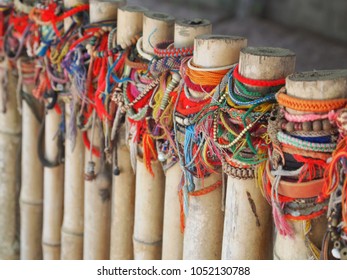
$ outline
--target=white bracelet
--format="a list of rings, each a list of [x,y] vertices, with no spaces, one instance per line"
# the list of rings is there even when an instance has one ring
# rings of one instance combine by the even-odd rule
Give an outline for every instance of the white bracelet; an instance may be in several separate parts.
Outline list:
[[[149,61],[151,61],[154,57],[154,56],[143,51],[142,47],[143,37],[141,37],[137,42],[136,46],[137,50],[140,55],[141,56],[145,59]]]

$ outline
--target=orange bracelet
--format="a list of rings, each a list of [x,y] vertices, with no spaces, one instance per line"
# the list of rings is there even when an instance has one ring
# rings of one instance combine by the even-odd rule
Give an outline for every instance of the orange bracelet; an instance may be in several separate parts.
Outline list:
[[[222,185],[222,181],[217,181],[217,182],[208,187],[206,187],[202,189],[194,191],[189,193],[190,196],[201,196],[211,192],[215,190],[221,186]]]
[[[283,106],[294,110],[308,112],[313,112],[322,113],[327,112],[345,107],[347,103],[347,98],[324,100],[310,100],[302,99],[290,96],[284,93],[283,88],[277,94],[276,98],[279,104]]]

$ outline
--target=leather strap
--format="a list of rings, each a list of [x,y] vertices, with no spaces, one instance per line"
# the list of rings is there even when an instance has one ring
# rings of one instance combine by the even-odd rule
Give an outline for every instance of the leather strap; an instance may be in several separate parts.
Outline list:
[[[320,195],[324,183],[324,179],[317,179],[319,180],[314,180],[306,182],[300,183],[290,182],[282,180],[280,181],[278,189],[278,193],[283,196],[296,199],[303,198],[307,198],[316,197]],[[270,162],[268,161],[266,165],[266,172],[271,183],[272,185],[275,179],[270,170]]]

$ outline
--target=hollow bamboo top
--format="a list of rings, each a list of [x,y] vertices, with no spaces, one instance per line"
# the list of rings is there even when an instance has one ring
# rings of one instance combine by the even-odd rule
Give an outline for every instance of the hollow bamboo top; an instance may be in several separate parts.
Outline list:
[[[347,69],[340,69],[338,70],[325,70],[302,72],[293,74],[287,77],[286,84],[287,94],[295,97],[307,99],[319,100],[339,98],[347,98]]]
[[[210,20],[206,19],[196,18],[192,19],[177,19],[175,23],[177,26],[181,26],[195,28],[206,26],[210,26],[211,24]]]
[[[174,43],[175,47],[179,48],[186,47],[190,47],[194,45],[194,40],[196,36],[207,34],[211,34],[212,30],[212,25],[210,21],[206,19],[194,18],[196,19],[180,19],[175,22]]]
[[[172,41],[174,38],[174,26],[175,18],[169,14],[157,12],[150,11],[144,13],[143,20],[143,50],[147,53],[153,54],[155,45],[162,42],[167,41]]]
[[[281,48],[265,47],[247,47],[241,50],[239,66],[239,70],[241,75],[248,78],[269,80],[276,79],[285,78],[289,75],[293,73],[295,69],[295,62],[296,58],[295,53],[290,50]]]
[[[200,35],[195,38],[194,43],[194,51],[193,60],[194,64],[200,67],[208,68],[219,67],[230,65],[235,63],[239,60],[240,50],[247,46],[247,39],[243,37],[237,36],[218,35],[212,34],[214,35],[209,34],[207,35]]]
[[[123,6],[118,9],[117,27],[117,43],[121,45],[129,45],[132,39],[135,35],[139,35],[142,33],[143,25],[143,15],[147,10],[146,8],[139,6]]]
[[[119,8],[119,10],[129,12],[135,12],[133,13],[139,12],[143,12],[143,13],[148,11],[148,9],[142,6],[136,5],[126,5],[124,6]]]
[[[118,8],[126,4],[126,0],[90,0],[90,23],[94,23],[102,21],[116,20],[117,18],[117,12]]]
[[[149,11],[145,12],[145,17],[151,19],[159,21],[167,22],[172,23],[174,23],[175,19],[174,17],[166,13],[152,11]]]
[[[64,6],[65,8],[69,8],[79,5],[88,3],[88,0],[64,0]]]

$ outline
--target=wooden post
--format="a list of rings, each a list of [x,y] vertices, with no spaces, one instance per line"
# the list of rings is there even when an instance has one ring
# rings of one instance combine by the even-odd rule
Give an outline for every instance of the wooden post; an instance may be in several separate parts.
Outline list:
[[[138,157],[136,169],[136,186],[135,209],[135,213],[134,234],[133,238],[134,246],[134,257],[136,260],[145,259],[161,259],[163,219],[164,196],[165,182],[161,164],[157,161],[152,161],[152,168],[154,173],[154,177],[148,172],[141,158]],[[152,12],[146,12],[143,19],[143,50],[147,53],[153,54],[153,47],[160,42],[173,40],[174,30],[174,18],[167,14]]]
[[[42,235],[43,213],[43,167],[37,155],[38,133],[39,135],[40,122],[35,114],[24,98],[22,105],[22,160],[21,175],[20,212],[20,259],[25,260],[37,260],[42,259]],[[23,84],[23,93],[34,98],[31,94],[35,84]],[[35,63],[21,60],[21,64],[26,64],[26,67],[34,71]],[[43,107],[40,105],[33,109],[43,116],[42,112]],[[18,70],[21,71],[22,67]],[[35,101],[39,104],[39,101]]]
[[[110,217],[111,219],[110,198],[107,194],[104,198],[101,194],[102,191],[110,192],[111,188],[111,174],[106,173],[106,170],[101,170],[101,159],[94,157],[93,160],[95,163],[95,173],[99,175],[93,180],[85,180],[85,185],[84,232],[84,245],[83,258],[91,260],[102,259],[109,259],[110,253]],[[117,20],[117,9],[124,4],[124,1],[98,1],[94,0],[90,2],[90,22],[95,23],[107,20]],[[95,121],[94,132],[90,131],[89,138],[95,147],[102,149],[102,132],[100,121]],[[88,163],[90,160],[90,151],[86,150],[85,157],[85,171],[88,167]]]
[[[178,187],[182,178],[182,171],[178,163],[177,163],[166,171],[165,188],[164,214],[162,258],[164,260],[174,260],[172,259],[180,260],[183,256],[183,234],[180,227],[180,206],[178,192]],[[199,35],[206,34],[211,34],[212,28],[210,21],[202,19],[195,19],[191,20],[178,20],[175,22],[174,43],[175,48],[190,47],[194,46],[194,38]]]
[[[347,70],[324,70],[322,71],[316,71],[299,73],[288,76],[286,80],[286,86],[287,94],[294,97],[312,100],[324,100],[347,97]],[[286,237],[283,236],[278,233],[275,233],[274,253],[274,259],[293,259],[297,260],[310,259],[312,255],[309,248],[306,245],[303,222],[289,222],[295,233],[294,238]],[[321,247],[322,240],[327,227],[327,223],[325,215],[311,221],[312,230],[309,236],[313,244],[319,248]],[[288,109],[291,113],[300,114],[298,111]]]
[[[237,259],[241,260],[248,259],[272,259],[272,220],[271,209],[266,200],[262,195],[260,189],[256,187],[255,179],[250,179],[242,180],[229,176],[227,186],[226,205],[223,242],[223,248],[222,259]],[[242,50],[240,56],[239,70],[241,75],[248,78],[255,79],[270,80],[284,78],[289,74],[293,73],[295,65],[295,54],[289,50],[276,48],[254,48],[250,47]]]
[[[7,59],[1,58],[0,63],[0,92],[2,97],[0,103],[2,108],[7,110],[0,113],[0,206],[0,259],[19,259],[19,250],[17,220],[18,216],[17,209],[18,193],[19,189],[20,163],[21,127],[21,119],[17,107],[16,91],[17,75],[9,64]]]
[[[222,210],[222,187],[202,196],[190,197],[189,202],[189,211],[186,220],[186,225],[184,237],[184,242],[183,259],[200,259],[204,260],[217,259],[221,258],[224,213]],[[213,35],[203,35],[196,37],[194,43],[194,52],[193,59],[194,65],[204,68],[210,68],[226,66],[236,63],[238,61],[241,48],[245,47],[247,43],[247,39],[240,37]],[[195,190],[210,186],[218,181],[222,180],[222,176],[220,172],[219,174],[212,174],[203,180],[194,178],[195,186]]]
[[[118,176],[113,175],[113,183],[111,213],[111,236],[110,259],[120,260],[125,259],[133,259],[133,242],[132,238],[134,227],[135,193],[135,176],[134,171],[131,166],[130,155],[129,150],[127,146],[125,132],[125,124],[123,124],[119,130],[117,138],[117,149],[118,167],[120,172]],[[134,36],[142,33],[143,19],[143,13],[147,10],[139,6],[125,6],[118,9],[117,28],[117,43],[126,45]]]
[[[76,136],[73,144],[69,138],[69,130],[67,130],[65,146],[64,197],[64,210],[63,223],[61,233],[61,260],[74,260],[83,258],[83,240],[84,218],[84,147],[81,130],[77,129]],[[66,128],[70,127],[70,122],[76,120],[71,120],[71,111],[70,100],[65,105],[65,124]],[[65,0],[64,5],[67,9],[77,5],[80,5],[89,2],[85,0]],[[64,24],[65,30],[68,30],[72,22],[70,18],[66,18]],[[72,98],[77,95],[72,92],[76,90],[73,81],[70,87]]]

